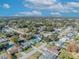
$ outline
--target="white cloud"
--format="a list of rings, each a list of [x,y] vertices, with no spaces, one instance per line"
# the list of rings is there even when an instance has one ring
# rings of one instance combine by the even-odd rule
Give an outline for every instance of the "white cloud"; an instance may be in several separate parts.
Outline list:
[[[17,14],[14,15],[17,16],[41,16],[43,14],[41,12],[34,10],[35,11],[28,12],[24,11],[26,12],[20,12]]]
[[[29,7],[30,5],[30,8],[41,9],[48,9],[58,11],[65,11],[63,10],[67,11],[64,9],[68,9],[67,8],[64,4],[62,4],[56,0],[26,0],[25,1],[30,3],[25,3],[24,5],[25,7]]]
[[[62,9],[63,11],[64,7],[61,3],[57,3],[57,4],[52,5],[48,8],[51,9],[52,9],[56,11],[57,10],[61,10]]]
[[[27,7],[29,6],[35,8],[43,9],[48,8],[53,5],[54,5],[54,3],[58,2],[55,0],[25,0],[25,2],[29,2],[30,3],[25,3],[24,6]]]
[[[26,0],[24,1],[28,2],[38,5],[51,5],[55,2],[57,1],[55,0]]]
[[[54,4],[54,5],[49,7],[49,9],[55,11],[55,12],[68,13],[70,12],[71,8],[68,8],[65,4],[57,3],[58,4]]]
[[[79,9],[79,2],[69,2],[68,1],[67,6],[72,7],[78,7]]]
[[[68,2],[65,4],[64,5],[63,9],[64,7],[64,13],[66,10],[66,13],[79,13],[78,8],[79,10],[79,2]],[[66,9],[65,10],[65,8],[66,8]]]
[[[74,13],[79,13],[79,11],[74,9],[71,11]]]
[[[6,3],[5,4],[4,3],[2,7],[5,8],[10,8],[10,5]]]
[[[25,0],[25,2],[29,2],[30,3],[25,3],[24,6],[27,7],[38,10],[51,10],[53,12],[60,12],[58,13],[54,13],[57,15],[58,14],[59,16],[59,13],[78,13],[78,10],[75,9],[78,8],[79,10],[79,2],[70,2],[62,3],[57,1],[59,0]]]
[[[60,16],[62,15],[58,12],[52,12],[51,15],[56,16]]]
[[[79,6],[77,2],[77,4],[75,3],[69,2],[65,4],[57,3],[58,4],[54,4],[54,6],[50,6],[50,10],[51,9],[58,12],[65,13],[72,13],[70,12],[74,13],[78,13],[78,10],[75,8],[78,8],[79,10],[79,7],[77,6]],[[71,4],[72,4],[72,5],[71,6]]]

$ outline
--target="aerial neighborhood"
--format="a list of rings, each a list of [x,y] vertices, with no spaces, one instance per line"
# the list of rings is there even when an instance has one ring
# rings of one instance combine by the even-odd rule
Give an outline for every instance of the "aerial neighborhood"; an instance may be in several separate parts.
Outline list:
[[[0,59],[79,59],[79,0],[0,0]]]
[[[66,58],[71,59],[79,59],[79,35],[78,31],[79,33],[78,23],[79,21],[67,20],[49,20],[51,19],[45,20],[46,19],[42,20],[33,20],[35,21],[31,20],[28,20],[24,18],[26,20],[12,20],[14,19],[10,20],[6,20],[0,21],[0,59],[68,59]],[[73,26],[72,24],[73,22]]]

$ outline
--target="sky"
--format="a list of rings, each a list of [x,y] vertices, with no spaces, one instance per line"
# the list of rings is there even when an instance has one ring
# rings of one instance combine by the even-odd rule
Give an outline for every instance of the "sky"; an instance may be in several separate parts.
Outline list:
[[[0,16],[58,16],[73,17],[79,17],[79,0],[0,0]]]

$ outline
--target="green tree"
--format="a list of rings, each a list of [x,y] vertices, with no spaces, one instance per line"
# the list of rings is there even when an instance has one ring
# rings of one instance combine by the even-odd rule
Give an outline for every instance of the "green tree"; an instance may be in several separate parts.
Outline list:
[[[12,39],[10,40],[16,44],[18,43],[18,38],[20,37],[17,36],[15,36],[11,38]]]
[[[75,40],[79,41],[79,35],[76,35]]]
[[[71,55],[66,51],[67,50],[62,49],[60,54],[58,58],[61,59],[76,59]]]

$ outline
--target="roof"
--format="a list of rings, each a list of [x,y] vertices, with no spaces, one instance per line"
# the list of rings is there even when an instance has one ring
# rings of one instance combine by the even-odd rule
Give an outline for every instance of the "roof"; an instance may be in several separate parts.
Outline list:
[[[0,59],[7,59],[7,56],[6,55],[2,55],[1,57],[0,55]]]
[[[8,39],[6,38],[0,38],[0,43],[8,41]]]
[[[45,51],[43,52],[47,55],[42,55],[38,58],[41,59],[56,59],[58,57],[56,55],[51,53],[47,51]]]

